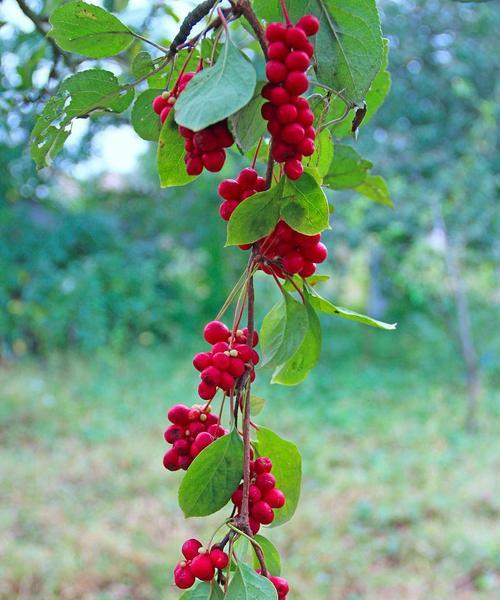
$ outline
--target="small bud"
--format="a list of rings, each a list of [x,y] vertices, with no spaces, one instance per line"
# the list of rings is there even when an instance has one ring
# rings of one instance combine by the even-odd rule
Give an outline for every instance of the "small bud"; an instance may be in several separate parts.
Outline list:
[[[187,428],[185,431],[185,436],[190,436],[190,432],[191,433]]]
[[[231,356],[230,351],[226,351],[223,353],[227,356]]]
[[[167,90],[165,90],[161,95],[163,99],[168,100],[169,100],[170,96],[170,92]]]
[[[198,549],[198,554],[206,554],[208,553],[208,549],[203,546]]]
[[[199,418],[199,419],[201,422],[205,422],[207,419],[207,415],[204,413],[202,413]]]
[[[187,566],[187,562],[186,561],[182,561],[179,563],[182,568],[185,568]]]
[[[230,349],[229,355],[232,357],[238,357],[238,351],[234,349],[232,349],[231,351]]]
[[[175,104],[176,100],[177,99],[173,96],[170,96],[168,99],[168,104],[173,105]]]
[[[236,332],[236,336],[238,336],[239,337],[244,335],[244,334],[243,330],[239,329]]]

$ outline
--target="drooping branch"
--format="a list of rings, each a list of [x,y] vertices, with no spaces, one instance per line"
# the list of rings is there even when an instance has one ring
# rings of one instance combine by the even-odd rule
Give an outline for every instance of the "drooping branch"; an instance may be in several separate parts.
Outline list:
[[[174,55],[177,53],[179,46],[182,46],[187,40],[193,28],[205,17],[210,13],[213,8],[221,0],[206,0],[194,8],[184,19],[177,34],[174,38],[169,48],[170,55]]]

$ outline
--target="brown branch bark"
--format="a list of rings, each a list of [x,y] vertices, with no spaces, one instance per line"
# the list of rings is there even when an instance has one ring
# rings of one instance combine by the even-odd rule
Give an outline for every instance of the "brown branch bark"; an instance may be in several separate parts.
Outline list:
[[[265,57],[267,58],[267,44],[265,37],[264,29],[253,9],[249,0],[231,0],[231,3],[234,8],[234,11],[244,16],[253,30],[262,49]]]

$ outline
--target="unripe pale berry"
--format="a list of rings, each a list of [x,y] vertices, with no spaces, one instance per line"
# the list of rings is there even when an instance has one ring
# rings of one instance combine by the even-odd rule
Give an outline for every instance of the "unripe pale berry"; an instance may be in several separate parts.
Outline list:
[[[198,554],[192,561],[190,567],[192,574],[199,579],[203,581],[209,581],[214,578],[215,570],[214,565],[213,565],[209,555],[207,554]]]
[[[202,543],[198,540],[193,538],[184,542],[181,549],[182,553],[187,560],[191,560],[198,555],[198,550],[202,547]]]

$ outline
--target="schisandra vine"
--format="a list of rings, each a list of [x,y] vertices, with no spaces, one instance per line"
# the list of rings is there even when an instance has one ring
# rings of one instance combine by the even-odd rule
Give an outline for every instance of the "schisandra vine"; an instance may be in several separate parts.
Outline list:
[[[121,85],[112,72],[96,69],[76,73],[63,82],[57,95],[49,100],[34,128],[31,149],[38,166],[45,166],[62,147],[74,119],[101,111],[122,112],[131,103],[136,87],[147,81],[152,87],[138,95],[132,110],[132,125],[142,138],[158,142],[158,168],[162,187],[188,184],[205,170],[216,173],[224,167],[228,149],[236,145],[249,163],[234,178],[219,181],[220,217],[228,223],[228,244],[249,252],[247,266],[216,318],[205,326],[203,336],[207,346],[194,356],[193,364],[200,377],[198,392],[201,402],[190,406],[178,404],[168,410],[169,424],[163,436],[169,447],[162,462],[168,471],[185,471],[179,490],[179,503],[186,517],[210,515],[229,506],[222,524],[205,543],[193,538],[184,542],[173,576],[176,586],[186,591],[182,599],[285,600],[290,589],[282,575],[279,551],[262,533],[262,527],[286,523],[296,510],[301,482],[301,458],[296,446],[253,420],[264,402],[251,393],[257,366],[273,368],[273,382],[292,386],[303,381],[320,357],[321,331],[318,311],[388,330],[395,327],[337,306],[318,295],[316,285],[328,277],[316,275],[317,265],[327,260],[328,252],[320,233],[328,228],[330,208],[323,187],[353,189],[378,202],[391,204],[383,179],[368,175],[366,164],[351,146],[333,142],[332,132],[340,137],[357,130],[372,103],[381,105],[379,87],[371,84],[385,71],[383,42],[375,3],[368,0],[354,10],[346,0],[335,15],[334,3],[318,0],[306,15],[297,0],[232,0],[219,7],[220,0],[205,0],[187,15],[168,49],[127,28],[117,18],[98,7],[79,1],[65,4],[51,15],[52,35],[60,48],[96,58],[110,57],[128,48],[133,40],[148,43],[163,54],[154,60],[144,51],[135,57],[137,80]],[[266,81],[259,82],[251,62],[232,41],[231,25],[243,16],[257,42],[251,50],[263,52]],[[254,277],[260,270],[278,286],[283,299],[271,309],[256,331]],[[190,38],[193,27],[206,18],[205,28]],[[233,307],[232,320],[222,320]]]

